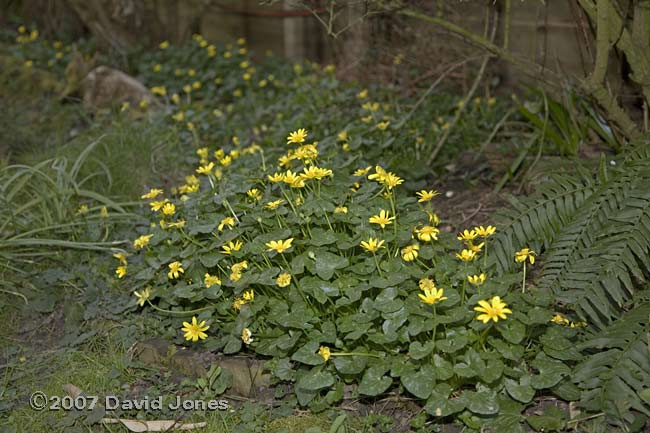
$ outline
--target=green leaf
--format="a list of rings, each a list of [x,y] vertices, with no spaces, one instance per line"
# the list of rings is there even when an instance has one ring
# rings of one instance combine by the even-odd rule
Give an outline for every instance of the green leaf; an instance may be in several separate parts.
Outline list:
[[[325,388],[329,388],[333,384],[335,380],[333,375],[327,371],[321,371],[320,368],[314,368],[299,379],[296,385],[299,388],[309,391],[316,391]]]
[[[432,391],[430,396],[424,408],[426,412],[435,417],[445,417],[461,411],[465,408],[464,402],[459,399],[449,399],[452,389],[446,384],[438,384]]]
[[[527,403],[531,401],[535,395],[535,390],[530,384],[531,380],[530,376],[526,375],[521,377],[518,382],[514,380],[510,379],[505,379],[505,386],[506,390],[511,397],[518,401],[523,403]]]
[[[435,367],[436,374],[436,378],[440,381],[444,381],[450,379],[454,374],[453,367],[451,363],[443,358],[437,354],[434,354],[433,359],[433,363]]]
[[[320,347],[320,342],[316,340],[312,340],[303,346],[299,349],[292,355],[291,360],[295,361],[300,362],[307,365],[317,365],[322,364],[325,362],[324,358],[317,353]]]
[[[507,320],[497,327],[497,328],[503,337],[510,343],[517,344],[521,342],[525,336],[525,326],[520,322],[516,320]]]
[[[550,405],[545,408],[543,415],[535,415],[527,416],[526,420],[533,429],[537,431],[547,431],[562,430],[565,426],[566,422],[565,421],[566,414],[556,406]]]
[[[431,394],[435,385],[435,371],[433,367],[429,365],[425,365],[421,369],[404,374],[401,378],[401,382],[408,392],[421,399],[427,399]]]
[[[315,257],[314,257],[313,261],[307,262],[308,268],[312,268],[315,273],[323,280],[330,280],[334,274],[335,270],[344,268],[350,264],[347,258],[325,251],[318,251],[313,253]]]
[[[432,351],[435,345],[434,341],[428,341],[423,344],[420,342],[416,341],[411,343],[410,343],[408,352],[410,357],[416,360],[422,359],[429,355]]]
[[[334,365],[339,373],[347,375],[358,375],[365,369],[367,365],[368,357],[364,356],[337,356],[333,357],[333,361]]]
[[[365,395],[372,396],[376,396],[386,391],[392,384],[393,380],[389,377],[383,375],[388,369],[382,365],[375,365],[366,370],[359,385],[359,393]]]
[[[463,391],[463,392],[460,398],[471,412],[481,415],[492,415],[499,412],[499,404],[495,393],[486,391],[481,391],[477,392],[471,391]]]
[[[570,368],[560,361],[551,359],[541,351],[532,362],[531,365],[539,371],[539,373],[531,378],[531,385],[536,389],[544,389],[552,387],[558,383],[571,372]]]

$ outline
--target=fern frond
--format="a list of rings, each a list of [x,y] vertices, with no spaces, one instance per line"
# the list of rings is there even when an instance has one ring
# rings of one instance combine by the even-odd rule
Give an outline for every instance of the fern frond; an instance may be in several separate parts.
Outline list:
[[[628,424],[634,419],[631,410],[650,416],[650,406],[643,401],[639,394],[650,385],[650,303],[644,303],[624,315],[618,320],[582,344],[579,349],[589,355],[576,367],[573,379],[583,391],[581,401],[582,405],[589,411],[604,411],[611,421],[624,419]]]
[[[499,230],[495,236],[493,250],[498,273],[505,273],[514,269],[514,252],[524,246],[543,245],[548,247],[562,227],[567,225],[573,218],[575,213],[597,188],[596,182],[589,176],[583,174],[578,178],[571,176],[552,176],[550,180],[540,187],[539,197],[530,199],[519,200],[514,198],[509,199],[513,209],[505,209],[496,215],[496,220],[504,223],[498,224]]]

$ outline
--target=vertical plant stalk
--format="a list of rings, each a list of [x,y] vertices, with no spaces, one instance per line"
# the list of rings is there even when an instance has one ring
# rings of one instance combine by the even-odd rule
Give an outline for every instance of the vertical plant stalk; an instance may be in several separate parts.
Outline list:
[[[526,261],[524,261],[523,264],[523,270],[522,287],[522,293],[525,293],[526,274]]]

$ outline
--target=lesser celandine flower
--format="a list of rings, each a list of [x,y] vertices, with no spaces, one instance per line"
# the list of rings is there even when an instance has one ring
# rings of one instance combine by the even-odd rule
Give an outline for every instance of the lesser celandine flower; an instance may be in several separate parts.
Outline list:
[[[436,196],[440,194],[437,191],[433,190],[423,190],[416,192],[417,197],[418,195],[418,202],[422,203],[427,202],[431,200]]]
[[[161,210],[164,205],[168,203],[168,200],[166,199],[158,201],[153,201],[149,203],[150,207],[152,211],[157,211]]]
[[[254,189],[250,189],[246,192],[247,196],[255,201],[258,201],[262,199],[262,193],[256,188],[252,188]]]
[[[246,302],[250,302],[254,300],[254,292],[252,289],[243,293],[242,297]]]
[[[532,266],[533,263],[534,265],[536,253],[532,250],[528,248],[523,248],[515,253],[514,262],[523,263],[522,291],[523,294],[525,292],[526,272],[526,260],[528,260]]]
[[[382,210],[381,209],[380,213],[369,218],[369,222],[371,223],[380,225],[383,230],[387,224],[388,225],[392,224],[393,220],[395,220],[395,216],[391,217],[388,211]]]
[[[361,243],[360,244],[362,248],[368,252],[374,253],[382,247],[385,241],[372,238],[370,238],[366,241],[361,241]]]
[[[244,328],[242,331],[241,337],[244,344],[249,345],[253,340],[252,336],[252,332],[247,328]]]
[[[470,249],[463,249],[460,253],[456,253],[455,255],[458,259],[462,261],[467,262],[474,260],[476,257],[476,253]]]
[[[115,272],[120,279],[124,277],[127,273],[127,266],[123,265],[121,265],[116,268]]]
[[[553,323],[560,324],[564,325],[565,324],[567,324],[567,326],[570,322],[567,318],[558,313],[557,315],[556,313],[550,321]]]
[[[463,241],[470,241],[474,240],[477,236],[477,234],[475,230],[469,230],[465,229],[464,231],[459,233],[457,239]]]
[[[354,176],[361,177],[365,176],[372,168],[373,167],[369,166],[365,168],[360,168],[356,170],[355,171],[353,174]]]
[[[305,128],[301,128],[293,132],[291,132],[287,138],[287,144],[295,143],[299,144],[304,142],[305,141],[308,134],[308,133]]]
[[[102,206],[102,208],[100,210],[100,214],[101,218],[108,218],[108,210],[106,206]]]
[[[157,197],[162,194],[163,194],[163,190],[161,189],[152,188],[149,192],[141,196],[141,199],[153,199]]]
[[[209,325],[207,325],[205,320],[199,323],[198,322],[196,316],[193,316],[191,323],[183,322],[182,332],[184,332],[184,336],[187,341],[197,342],[200,339],[206,339],[208,335],[204,332],[209,329]]]
[[[485,282],[486,278],[486,273],[482,273],[478,275],[469,275],[468,274],[467,279],[469,283],[476,286],[481,285]]]
[[[504,320],[507,318],[506,314],[511,314],[512,312],[502,300],[499,296],[494,296],[489,301],[483,300],[479,301],[479,306],[473,308],[476,312],[483,313],[477,316],[477,320],[481,320],[484,324],[492,320],[497,323],[500,318]]]
[[[143,235],[139,237],[133,241],[133,245],[136,250],[142,249],[143,248],[149,244],[150,240],[153,236],[153,234],[148,234],[150,235]]]
[[[480,236],[486,238],[492,235],[496,232],[496,227],[489,225],[486,227],[480,226],[476,227],[473,229],[479,237]]]
[[[401,255],[403,259],[403,260],[408,262],[416,260],[418,256],[419,252],[419,245],[417,244],[413,244],[403,248],[401,251]]]
[[[234,217],[226,217],[221,220],[221,221],[218,226],[218,231],[223,231],[223,230],[226,226],[232,229],[235,226],[236,222]]]
[[[339,214],[347,214],[348,212],[348,208],[345,206],[338,206],[334,209],[334,213]]]
[[[276,209],[286,201],[283,199],[279,199],[274,201],[269,202],[264,205],[264,208],[271,210],[275,210]]]
[[[340,132],[339,132],[337,136],[338,141],[339,141],[343,142],[348,140],[348,132],[344,130]]]
[[[204,278],[204,283],[207,289],[214,285],[221,285],[222,283],[221,279],[217,276],[214,276],[208,273],[205,273]]]
[[[268,180],[274,183],[278,183],[284,181],[284,173],[281,173],[277,172],[271,175],[267,175]]]
[[[84,215],[88,213],[89,211],[89,207],[85,204],[83,204],[78,208],[77,213],[77,214],[82,215]]]
[[[176,279],[180,277],[180,274],[183,274],[185,271],[183,267],[182,268],[182,263],[178,261],[174,261],[168,265],[169,270],[168,274],[168,278],[171,279]]]
[[[169,202],[164,204],[161,211],[162,211],[163,215],[170,216],[174,215],[175,211],[175,205],[172,203]]]
[[[423,226],[423,227],[415,230],[416,233],[419,240],[427,242],[434,240],[438,240],[438,235],[441,231],[437,228],[432,226]]]
[[[196,169],[196,171],[198,174],[202,174],[206,175],[210,174],[213,169],[215,165],[214,162],[210,162],[207,164],[203,165]]]
[[[170,44],[168,41],[164,41],[159,43],[159,48],[164,50],[165,49],[169,48]]]
[[[310,180],[313,179],[319,180],[325,177],[331,176],[333,174],[332,170],[328,169],[321,168],[313,166],[308,167],[310,168],[304,168],[302,173],[300,175],[301,178]]]
[[[418,284],[420,289],[423,290],[430,290],[430,291],[435,289],[435,284],[433,280],[429,278],[423,278],[421,279],[420,279]]]
[[[485,244],[485,242],[481,242],[480,244],[475,244],[471,241],[468,241],[467,244],[468,249],[472,250],[473,252],[477,253],[481,251]]]
[[[532,250],[528,248],[523,248],[515,253],[515,261],[520,263],[525,262],[529,259],[530,264],[534,264],[535,260],[536,253]]]
[[[383,130],[387,129],[391,122],[385,121],[377,124],[377,129],[382,130]]]
[[[329,360],[331,356],[331,352],[328,346],[320,346],[318,353],[325,361],[328,361]]]
[[[127,264],[127,257],[125,253],[120,252],[112,254],[114,255],[112,256],[117,259],[122,265],[126,266]]]
[[[277,277],[276,282],[276,284],[280,287],[286,287],[290,285],[291,281],[291,274],[287,273],[282,273]]]
[[[138,300],[137,299],[137,304],[141,306],[141,307],[144,306],[145,302],[150,298],[151,293],[151,289],[152,288],[148,287],[139,292],[134,290],[134,294]]]
[[[267,251],[276,251],[276,252],[281,254],[283,253],[290,248],[291,248],[292,244],[293,238],[290,238],[286,240],[271,241],[266,243],[265,245],[266,245],[268,249]]]
[[[439,302],[440,302],[449,298],[443,296],[444,290],[441,288],[437,290],[435,287],[431,289],[427,288],[423,289],[424,294],[418,294],[418,295],[422,302],[430,305],[434,305]]]
[[[222,246],[222,253],[225,254],[230,255],[234,252],[238,251],[242,248],[243,244],[241,241],[237,240],[235,242],[231,241],[226,244]]]

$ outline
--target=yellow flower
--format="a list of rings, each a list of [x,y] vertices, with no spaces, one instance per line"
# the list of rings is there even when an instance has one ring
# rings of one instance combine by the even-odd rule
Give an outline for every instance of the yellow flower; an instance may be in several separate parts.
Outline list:
[[[244,328],[242,331],[241,337],[244,344],[249,345],[253,340],[252,336],[252,332],[247,328]]]
[[[482,313],[477,316],[477,320],[481,320],[484,324],[492,320],[497,323],[499,319],[507,319],[506,314],[513,313],[501,299],[499,296],[494,296],[489,301],[483,300],[479,301],[479,306],[474,307],[474,311]]]
[[[339,206],[335,208],[334,211],[335,214],[347,214],[348,212],[348,208],[345,206]]]
[[[193,131],[195,130],[195,126],[193,122],[187,122],[186,126],[189,131]]]
[[[524,262],[529,259],[530,265],[534,264],[535,260],[536,253],[528,248],[523,248],[515,253],[515,262],[520,262],[518,263]]]
[[[256,188],[252,188],[254,189],[251,189],[246,192],[247,196],[255,201],[258,201],[262,199],[262,193]]]
[[[227,244],[222,246],[222,252],[223,254],[232,255],[232,253],[240,250],[243,245],[243,244],[240,240],[235,241],[235,242],[231,241]]]
[[[358,99],[364,99],[368,97],[368,90],[366,89],[364,89],[358,93],[357,96]]]
[[[118,252],[113,254],[113,257],[119,260],[120,263],[124,266],[128,265],[127,264],[127,257],[125,253]]]
[[[194,69],[190,69],[187,71],[187,75],[191,77],[197,76],[196,75],[196,71]]]
[[[183,111],[180,111],[173,115],[172,114],[172,119],[178,122],[180,122],[184,121],[185,117],[185,116]]]
[[[196,90],[200,89],[202,87],[202,83],[199,81],[195,81],[191,84],[193,89]]]
[[[369,167],[357,169],[353,174],[354,176],[361,177],[365,176],[372,168],[372,166],[367,166]]]
[[[438,240],[438,235],[440,232],[438,228],[431,226],[423,226],[422,228],[414,230],[417,235],[418,239],[427,242],[434,240]]]
[[[264,205],[264,208],[271,210],[273,210],[277,209],[280,205],[284,203],[286,201],[283,199],[279,199],[274,201],[269,202]]]
[[[185,271],[183,267],[182,268],[182,263],[178,261],[174,261],[167,266],[170,270],[168,273],[168,278],[171,279],[176,279],[180,277],[180,274],[183,274]]]
[[[291,132],[287,138],[287,144],[295,143],[299,144],[304,142],[308,134],[306,130],[303,128],[301,128],[293,132]]]
[[[252,289],[243,293],[243,297],[244,301],[249,302],[253,301],[254,299],[254,292]]]
[[[208,335],[204,332],[209,329],[209,325],[207,325],[205,320],[199,323],[195,315],[192,319],[191,323],[183,322],[182,331],[185,333],[184,336],[187,341],[192,340],[190,341],[195,342],[201,339],[206,339]]]
[[[280,287],[286,287],[290,285],[291,281],[291,274],[287,273],[281,273],[277,278],[276,280],[276,284]]]
[[[424,278],[420,279],[418,284],[420,289],[424,291],[424,290],[428,290],[431,291],[435,289],[435,284],[433,280],[429,278]]]
[[[571,328],[580,327],[586,327],[588,323],[581,321],[578,322],[571,322],[570,325]]]
[[[477,236],[478,235],[475,230],[468,230],[466,229],[458,235],[457,239],[463,241],[470,241],[474,240]]]
[[[486,273],[482,273],[478,275],[469,275],[468,274],[467,279],[469,283],[476,286],[481,285],[485,282],[486,278]]]
[[[137,304],[138,304],[142,307],[145,303],[150,297],[151,292],[150,287],[148,287],[141,291],[143,292],[134,291],[134,295],[138,298]]]
[[[166,199],[163,200],[150,202],[149,204],[152,211],[158,211],[162,209],[164,205],[168,203],[168,200]]]
[[[137,250],[141,249],[148,245],[150,240],[153,236],[153,234],[148,234],[150,235],[143,235],[134,240],[133,243],[134,248]]]
[[[560,314],[555,314],[551,320],[550,321],[554,323],[564,325],[566,324],[567,325],[570,323],[568,319]]]
[[[476,227],[473,229],[479,237],[480,236],[486,238],[492,235],[496,232],[496,227],[489,225],[486,227],[480,226]]]
[[[246,261],[241,261],[230,266],[231,272],[240,273],[244,270],[248,269],[248,262]]]
[[[234,217],[226,217],[221,220],[221,221],[218,226],[218,230],[221,231],[227,226],[232,229],[235,226],[236,222]]]
[[[106,206],[103,206],[100,210],[100,214],[101,218],[108,218],[108,210]]]
[[[468,241],[467,244],[468,248],[474,252],[476,253],[480,252],[485,244],[485,242],[481,242],[480,244],[476,245],[471,241]]]
[[[77,214],[82,215],[84,215],[88,213],[89,211],[89,209],[87,205],[85,204],[83,204],[78,208],[77,213]]]
[[[433,212],[428,211],[426,212],[428,216],[429,222],[436,226],[439,224],[440,220],[437,214]]]
[[[390,190],[396,186],[401,185],[404,181],[404,180],[393,173],[389,171],[386,175],[380,182]]]
[[[164,204],[162,208],[162,213],[167,216],[169,216],[174,215],[175,211],[175,206],[173,203],[167,202],[169,203]]]
[[[180,97],[177,93],[173,93],[175,94],[172,94],[171,99],[173,103],[178,105],[180,102]]]
[[[284,179],[284,174],[282,173],[277,172],[275,173],[267,176],[268,180],[274,183],[278,183],[283,181]]]
[[[303,173],[299,175],[303,179],[315,179],[319,180],[325,177],[331,176],[333,174],[332,170],[328,169],[320,168],[315,166],[311,166],[308,168],[304,168]]]
[[[115,272],[120,279],[124,277],[127,273],[127,266],[123,265],[121,265],[116,268]]]
[[[343,142],[348,140],[349,136],[348,137],[348,132],[344,130],[344,131],[339,132],[337,137],[338,141],[342,141]]]
[[[443,296],[443,288],[437,289],[435,287],[431,289],[427,288],[423,289],[424,294],[418,294],[418,295],[422,302],[430,305],[434,305],[439,302],[440,302],[449,298]]]
[[[275,251],[278,253],[284,253],[287,249],[291,248],[292,244],[293,238],[289,238],[289,239],[282,241],[284,240],[273,241],[267,242],[266,245],[268,249],[267,251]]]
[[[401,250],[401,255],[404,261],[411,262],[409,261],[413,261],[418,258],[419,252],[419,245],[417,244],[413,244],[406,247]]]
[[[209,273],[205,273],[204,278],[204,283],[207,289],[214,285],[221,285],[222,283],[221,279],[217,276],[210,275]]]
[[[378,250],[382,247],[385,241],[372,238],[369,238],[368,241],[361,241],[360,245],[365,251],[373,253]]]
[[[167,92],[165,86],[155,86],[151,88],[152,93],[157,95],[164,96],[168,93]]]
[[[467,262],[474,260],[476,257],[476,253],[470,249],[463,249],[460,253],[456,253],[455,255],[458,259],[462,261]]]
[[[225,167],[229,166],[232,162],[233,159],[231,155],[227,155],[220,159],[219,160],[220,165],[224,166]]]
[[[284,177],[283,182],[288,184],[289,185],[293,188],[301,188],[305,186],[305,184],[304,179],[295,173],[294,174],[291,170],[287,170],[284,175]]]
[[[165,49],[169,48],[170,44],[168,41],[164,41],[159,43],[159,48],[164,50]]]
[[[196,171],[198,174],[202,174],[206,175],[210,174],[215,165],[214,162],[210,162],[209,164],[203,165],[196,169]]]
[[[386,121],[385,122],[381,122],[376,125],[377,129],[383,130],[382,131],[387,129],[390,124],[390,122]]]
[[[440,194],[438,191],[434,190],[422,190],[415,193],[418,197],[418,202],[422,203],[427,202],[431,200],[435,197]]]
[[[371,223],[380,225],[382,229],[384,229],[386,225],[391,225],[394,219],[395,221],[395,217],[390,217],[390,213],[384,210],[381,210],[379,214],[380,215],[376,215],[369,218],[369,222]]]
[[[329,348],[326,346],[320,346],[318,353],[325,361],[328,361],[329,360],[331,356],[331,352]]]
[[[153,199],[157,197],[163,193],[163,191],[162,189],[158,189],[152,188],[149,192],[141,196],[141,199]]]

